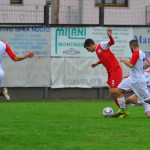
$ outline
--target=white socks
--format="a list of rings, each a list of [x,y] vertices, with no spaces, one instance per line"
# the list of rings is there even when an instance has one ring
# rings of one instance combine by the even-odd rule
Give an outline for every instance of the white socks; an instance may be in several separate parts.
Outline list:
[[[125,107],[125,98],[123,97],[119,98],[117,98],[118,102],[120,106],[120,109],[124,109]]]

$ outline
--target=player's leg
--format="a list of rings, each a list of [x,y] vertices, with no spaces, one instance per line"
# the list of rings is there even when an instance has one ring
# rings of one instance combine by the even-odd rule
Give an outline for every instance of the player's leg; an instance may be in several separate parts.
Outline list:
[[[119,108],[120,108],[120,107],[116,98],[115,99],[113,94],[112,96],[113,90],[114,90],[116,89],[112,88],[112,86],[111,82],[112,84],[111,79],[111,73],[109,73],[108,76],[108,81],[106,82],[109,86],[109,91],[112,98],[114,98],[114,101]]]
[[[145,102],[150,104],[150,99],[146,100]]]
[[[147,118],[150,118],[150,111],[147,111],[146,114]]]
[[[145,109],[145,115],[148,117],[146,118],[150,118],[150,104],[146,103],[143,104],[143,105]]]
[[[126,91],[130,90],[131,88],[132,83],[131,82],[130,78],[127,78],[123,80],[119,85],[116,91],[117,99],[120,106],[120,110],[116,115],[120,116],[119,117],[119,118],[123,118],[127,116],[128,116],[129,113],[127,111],[125,107],[125,97],[123,96],[123,92]]]
[[[113,97],[111,94],[111,92],[114,92],[112,91],[117,89],[115,88],[110,89],[110,84],[109,86],[109,91],[112,98],[114,98],[114,101],[119,108],[120,108],[119,104],[117,100],[117,98]],[[108,84],[108,81],[107,82]]]
[[[137,96],[136,95],[133,95],[129,96],[127,99],[126,97],[125,104],[131,104],[129,103],[136,104],[137,104]]]
[[[127,98],[126,98],[125,102],[126,106],[126,112],[127,110],[126,115],[127,117],[128,115],[129,117],[130,113],[127,109],[128,109],[128,106],[131,102],[133,104],[137,104],[137,97],[134,93],[134,95],[132,95]]]
[[[8,92],[8,88],[4,87],[6,88],[3,88],[1,91],[3,97],[4,95],[4,97],[7,101],[10,100],[10,96]]]
[[[150,103],[150,96],[146,82],[137,82],[132,84],[132,88],[134,92],[140,100],[145,102]]]
[[[121,82],[122,78],[122,71],[121,67],[116,68],[114,71],[112,71],[109,77],[109,81],[108,79],[110,87],[110,94],[112,97],[113,99],[114,97],[114,100],[117,106],[120,108],[120,106],[118,102],[116,94],[116,90],[118,86]]]
[[[7,101],[10,100],[10,97],[8,93],[8,89],[6,88],[4,88],[0,90],[0,96],[4,96],[4,97]],[[1,86],[2,78],[3,80],[5,74],[4,74],[3,70],[0,70],[0,84]]]

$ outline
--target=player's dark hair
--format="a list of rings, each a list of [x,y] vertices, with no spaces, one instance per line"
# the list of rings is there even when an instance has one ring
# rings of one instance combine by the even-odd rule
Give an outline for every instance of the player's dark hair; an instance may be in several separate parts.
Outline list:
[[[89,47],[92,43],[94,46],[95,42],[91,39],[86,39],[84,43],[84,48]]]
[[[135,47],[139,47],[138,41],[136,40],[131,40],[129,43],[130,47],[131,45]]]

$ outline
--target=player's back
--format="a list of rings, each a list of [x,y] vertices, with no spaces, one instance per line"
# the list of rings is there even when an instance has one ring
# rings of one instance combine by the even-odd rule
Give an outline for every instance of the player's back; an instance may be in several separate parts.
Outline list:
[[[1,67],[2,59],[6,51],[6,44],[4,42],[0,41],[0,65]]]
[[[145,53],[140,50],[137,50],[133,52],[133,55],[136,55],[136,58],[137,60],[135,64],[130,70],[131,78],[133,82],[135,82],[145,80],[145,77],[143,73],[144,70],[143,67],[145,59]]]
[[[100,43],[98,44],[97,44],[96,48],[96,52],[99,59],[104,66],[106,68],[107,72],[111,72],[112,71],[118,67],[120,66],[118,61],[114,54],[112,53],[109,47],[107,49],[103,49],[101,45],[103,44]]]

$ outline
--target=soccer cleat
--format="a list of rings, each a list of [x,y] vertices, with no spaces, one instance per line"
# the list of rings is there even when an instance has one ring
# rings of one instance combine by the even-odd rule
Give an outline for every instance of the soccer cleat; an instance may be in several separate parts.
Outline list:
[[[128,110],[127,112],[127,108],[125,113],[127,117],[128,115],[129,117],[130,113]]]
[[[8,89],[7,88],[3,88],[2,93],[2,94],[7,101],[10,100],[10,97],[8,93]]]
[[[130,115],[130,112],[126,110],[128,109],[121,109],[120,112],[121,114],[117,117],[120,118],[125,118],[125,117]]]
[[[122,115],[118,116],[118,118],[125,118],[127,116],[124,114],[120,114]]]

